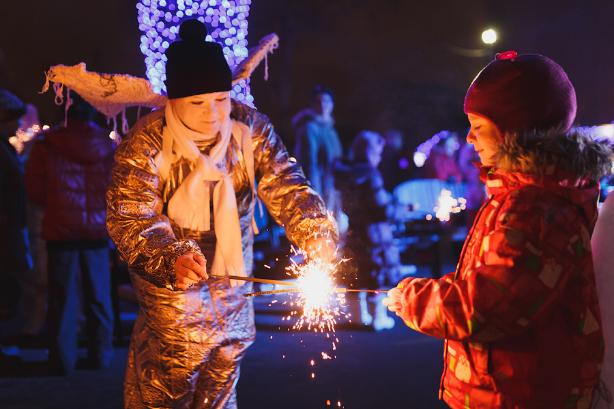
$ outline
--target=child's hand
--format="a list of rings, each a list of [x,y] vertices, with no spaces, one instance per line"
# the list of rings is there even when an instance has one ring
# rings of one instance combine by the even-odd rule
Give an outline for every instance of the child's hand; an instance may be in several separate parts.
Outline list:
[[[186,290],[202,280],[208,279],[208,275],[206,271],[206,259],[201,255],[190,252],[177,258],[174,266],[176,279],[176,287],[181,290]]]
[[[321,238],[312,239],[307,242],[304,250],[310,259],[320,259],[326,262],[333,262],[336,257],[336,245],[334,241],[328,238],[321,237]]]
[[[402,287],[395,287],[388,291],[387,296],[388,297],[383,300],[383,304],[388,307],[389,310],[399,315],[402,309],[402,297],[403,295],[402,291]]]

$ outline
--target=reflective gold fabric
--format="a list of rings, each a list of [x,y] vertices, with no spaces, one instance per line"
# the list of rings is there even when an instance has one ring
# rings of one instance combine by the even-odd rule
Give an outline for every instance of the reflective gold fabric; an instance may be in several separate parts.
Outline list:
[[[189,251],[200,252],[207,258],[207,265],[212,265],[215,246],[214,226],[207,232],[189,231],[178,227],[166,216],[166,207],[174,192],[191,170],[191,164],[182,159],[173,165],[168,180],[161,181],[157,175],[156,158],[161,149],[164,114],[162,110],[150,113],[136,124],[117,150],[111,185],[107,193],[107,228],[123,258],[128,262],[140,307],[130,346],[124,394],[126,408],[236,408],[234,388],[238,379],[240,361],[255,334],[252,304],[243,295],[251,286],[231,288],[227,280],[208,280],[186,291],[175,290],[174,263],[177,257]],[[248,126],[251,131],[258,195],[276,222],[284,226],[289,239],[300,248],[315,235],[330,235],[335,241],[337,236],[335,222],[327,216],[325,204],[309,185],[296,161],[289,156],[282,142],[265,116],[239,103],[233,102],[232,117]],[[252,217],[255,203],[241,149],[233,139],[227,154],[227,167],[233,179],[240,219],[244,259],[247,273],[252,271]],[[209,146],[202,146],[203,153]]]

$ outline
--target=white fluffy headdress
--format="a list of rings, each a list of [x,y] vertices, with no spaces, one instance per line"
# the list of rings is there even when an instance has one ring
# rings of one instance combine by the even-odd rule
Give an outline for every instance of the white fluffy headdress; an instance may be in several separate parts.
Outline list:
[[[154,92],[148,80],[124,74],[109,74],[87,71],[85,62],[71,66],[57,65],[50,67],[46,74],[46,80],[41,93],[47,92],[52,83],[56,96],[56,104],[61,105],[64,101],[64,88],[75,91],[94,107],[108,118],[114,120],[114,129],[117,129],[117,115],[122,114],[122,132],[127,134],[128,126],[125,114],[126,108],[135,107],[161,108],[166,104],[167,98]],[[257,46],[250,49],[247,57],[235,67],[231,67],[233,74],[233,84],[250,77],[252,73],[263,60],[265,60],[265,80],[268,76],[267,55],[277,48],[279,44],[279,37],[273,33],[262,38]],[[70,106],[70,94],[67,90],[66,109]]]

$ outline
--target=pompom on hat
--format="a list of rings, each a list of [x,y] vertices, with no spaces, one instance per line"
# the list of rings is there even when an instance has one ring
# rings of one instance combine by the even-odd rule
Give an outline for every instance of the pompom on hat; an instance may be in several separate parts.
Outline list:
[[[577,107],[575,89],[562,67],[552,60],[544,56],[536,54],[528,54],[520,55],[514,51],[496,54],[496,58],[480,71],[469,87],[464,102],[464,112],[484,117],[492,121],[502,133],[509,132],[520,132],[530,130],[545,130],[556,128],[565,131],[569,130],[575,119]]]
[[[205,41],[207,30],[205,25],[196,19],[190,19],[183,22],[179,29],[180,40],[173,42],[166,51],[166,84],[168,98],[173,99],[208,93],[230,91],[232,86],[232,75],[228,64],[223,54],[222,48],[218,43]]]

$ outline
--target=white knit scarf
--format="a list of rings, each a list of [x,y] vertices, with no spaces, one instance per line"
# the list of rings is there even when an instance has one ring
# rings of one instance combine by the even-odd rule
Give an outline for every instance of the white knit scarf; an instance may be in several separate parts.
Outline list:
[[[220,131],[221,139],[213,147],[208,156],[201,153],[194,141],[211,140],[218,135],[208,136],[189,129],[175,114],[171,103],[167,103],[165,110],[166,125],[163,132],[162,162],[160,168],[162,179],[166,178],[170,169],[170,159],[175,151],[175,160],[184,157],[196,166],[182,182],[169,201],[168,215],[180,227],[198,231],[210,231],[210,190],[213,186],[213,199],[214,229],[217,242],[213,266],[208,268],[213,275],[246,275],[243,257],[240,224],[233,182],[226,168],[226,155],[233,132],[239,142],[244,145],[244,133],[249,131],[239,123],[228,118]],[[253,154],[249,148],[248,157],[246,163],[253,187]]]

